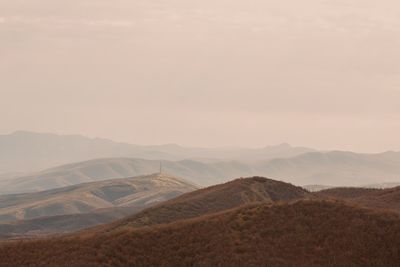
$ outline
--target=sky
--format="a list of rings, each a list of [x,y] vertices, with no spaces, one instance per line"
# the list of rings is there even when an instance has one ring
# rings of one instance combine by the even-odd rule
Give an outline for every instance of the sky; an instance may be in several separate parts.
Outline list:
[[[175,143],[187,146],[237,146],[258,147],[285,142],[322,149],[351,150],[361,152],[376,152],[400,149],[400,2],[392,0],[196,0],[0,0],[0,134],[6,134],[19,129],[64,134],[80,134],[92,137],[101,137],[137,144],[154,144]]]

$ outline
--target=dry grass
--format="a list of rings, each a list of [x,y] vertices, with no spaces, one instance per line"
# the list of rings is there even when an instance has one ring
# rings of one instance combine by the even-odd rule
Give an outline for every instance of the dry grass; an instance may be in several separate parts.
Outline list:
[[[348,206],[337,202],[315,201],[302,201],[291,204],[272,205],[266,204],[256,204],[225,212],[170,224],[132,230],[123,230],[109,234],[100,232],[92,235],[77,237],[68,237],[34,241],[24,241],[3,244],[0,248],[0,266],[386,266],[399,266],[400,258],[400,221],[397,215],[386,213],[380,213]]]
[[[322,196],[342,200],[352,204],[375,209],[381,209],[390,211],[400,213],[400,187],[394,187],[396,188],[382,189],[373,189],[351,188],[339,188],[324,190],[318,193],[319,196]]]
[[[359,197],[367,195],[374,192],[381,191],[380,189],[365,188],[349,187],[338,187],[336,188],[332,188],[323,190],[316,192],[316,195],[334,198],[341,199],[350,199]]]

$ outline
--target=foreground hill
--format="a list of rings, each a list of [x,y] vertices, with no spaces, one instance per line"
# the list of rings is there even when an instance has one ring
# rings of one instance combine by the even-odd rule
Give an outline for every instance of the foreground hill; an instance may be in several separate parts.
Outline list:
[[[299,185],[316,184],[338,186],[362,186],[368,184],[398,181],[398,175],[400,171],[400,153],[387,153],[372,155],[347,152],[331,152],[323,153],[315,152],[303,154],[292,158],[284,158],[258,162],[220,161],[199,161],[193,160],[171,161],[163,161],[163,169],[167,172],[179,177],[183,177],[193,183],[203,186],[208,186],[228,181],[232,177],[246,177],[258,175],[280,179],[285,178],[286,181]],[[0,179],[0,194],[9,194],[42,191],[82,183],[115,178],[138,176],[158,171],[160,161],[128,158],[110,158],[108,159],[100,159],[65,165],[40,172],[8,179]]]
[[[302,199],[312,199],[315,197],[303,189],[290,184],[260,177],[252,177],[254,178],[239,179],[223,184],[214,186],[188,193],[174,199],[162,203],[112,225],[113,230],[126,227],[136,227],[147,226],[172,222],[197,217],[204,215],[227,210],[247,204],[260,202],[269,203],[276,203],[292,201]]]
[[[247,206],[224,212],[151,228],[125,229],[118,232],[106,233],[101,232],[86,234],[82,233],[78,236],[64,237],[43,240],[5,243],[0,246],[0,266],[386,266],[398,266],[400,259],[400,221],[397,215],[369,211],[334,202],[308,201],[301,201],[289,204],[272,205],[264,203]]]
[[[195,186],[175,177],[162,174],[153,175],[122,179],[118,179],[89,183],[36,193],[0,196],[0,222],[4,221],[0,226],[0,234],[16,234],[39,233],[45,232],[50,233],[54,230],[60,232],[90,226],[94,224],[102,223],[134,213],[158,203],[197,189]]]
[[[323,196],[343,200],[348,202],[354,204],[370,208],[388,210],[400,213],[400,187],[394,187],[396,188],[380,189],[354,188],[335,188],[321,191],[317,193],[319,196]]]

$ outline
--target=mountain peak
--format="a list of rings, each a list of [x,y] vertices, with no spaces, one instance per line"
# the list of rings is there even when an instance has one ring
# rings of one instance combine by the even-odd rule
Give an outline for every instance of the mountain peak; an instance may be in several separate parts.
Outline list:
[[[292,146],[288,143],[282,143],[280,144],[279,144],[275,147],[287,148],[291,148]]]
[[[282,144],[273,145],[269,145],[264,147],[264,149],[287,149],[294,148],[288,143],[280,143]]]

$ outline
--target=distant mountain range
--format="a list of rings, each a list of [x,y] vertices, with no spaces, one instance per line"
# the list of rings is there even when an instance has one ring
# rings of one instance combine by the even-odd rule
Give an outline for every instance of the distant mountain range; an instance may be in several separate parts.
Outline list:
[[[390,183],[379,183],[375,184],[359,185],[359,187],[366,189],[388,189],[398,187],[400,186],[400,182],[394,182]],[[330,189],[332,188],[336,188],[336,187],[325,185],[306,185],[301,187],[311,192],[318,192],[324,190]]]
[[[227,161],[207,162],[191,160],[173,161],[162,160],[163,172],[179,177],[183,177],[192,183],[201,186],[207,186],[228,181],[233,177],[246,177],[260,175],[271,178],[290,182],[297,185],[348,186],[364,186],[368,184],[379,184],[391,182],[395,186],[400,180],[400,153],[390,152],[379,154],[360,154],[349,152],[309,152],[290,158],[284,158],[252,162]],[[144,175],[157,172],[160,166],[160,161],[128,158],[111,158],[107,159],[99,159],[69,164],[39,172],[0,180],[0,194],[9,194],[35,192],[95,181]]]
[[[313,149],[298,147],[292,147],[288,144],[284,144],[257,149],[235,148],[186,148],[173,144],[153,146],[142,146],[116,142],[109,140],[97,138],[93,139],[77,135],[61,135],[29,132],[25,131],[18,131],[8,135],[0,135],[0,173],[23,172],[41,171],[48,168],[70,163],[100,158],[121,157],[127,157],[154,160],[167,160],[174,161],[188,159],[194,159],[198,161],[207,162],[226,160],[252,161],[291,157],[307,152],[315,151]]]
[[[396,183],[400,181],[400,152],[389,152],[377,154],[362,154],[350,152],[336,151],[330,152],[316,152],[306,153],[295,157],[284,159],[275,159],[253,165],[257,172],[261,175],[273,178],[280,179],[296,184],[301,185],[315,184],[335,186],[363,186],[367,184],[378,184],[390,182]]]
[[[77,184],[103,180],[136,176],[145,175],[159,171],[160,165],[160,161],[156,160],[149,160],[125,158],[112,158],[108,159],[101,159],[88,161],[65,165],[40,172],[28,175],[0,181],[0,194],[10,194],[31,192],[35,192],[73,185]],[[229,162],[207,163],[189,160],[182,161],[162,161],[163,171],[172,175],[179,177],[183,177],[194,184],[205,185],[209,185],[224,181],[230,177],[241,176],[245,176],[252,172],[246,164],[235,162]]]

